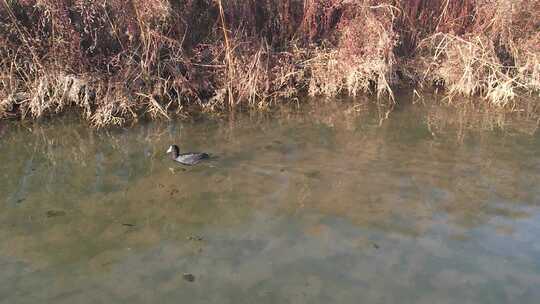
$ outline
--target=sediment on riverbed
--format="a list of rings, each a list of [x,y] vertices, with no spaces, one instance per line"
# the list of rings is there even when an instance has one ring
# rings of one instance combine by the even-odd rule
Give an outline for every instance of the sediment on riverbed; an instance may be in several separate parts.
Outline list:
[[[332,97],[342,95],[374,94],[393,103],[395,88],[408,87],[420,95],[422,90],[434,89],[454,100],[459,97],[478,96],[478,102],[513,109],[520,99],[540,95],[540,0],[534,0],[384,0],[380,1],[314,0],[129,0],[1,0],[0,5],[0,117],[37,118],[75,108],[94,126],[121,125],[141,117],[168,118],[184,113],[187,108],[216,111],[242,106],[261,108],[307,95]]]

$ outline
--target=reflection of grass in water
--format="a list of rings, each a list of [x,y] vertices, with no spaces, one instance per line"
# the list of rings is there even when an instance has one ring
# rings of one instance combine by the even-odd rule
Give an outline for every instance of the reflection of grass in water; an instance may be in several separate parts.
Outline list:
[[[495,215],[485,209],[495,195],[502,195],[524,204],[531,204],[533,194],[524,190],[524,184],[510,181],[537,179],[531,172],[515,169],[527,163],[527,157],[523,158],[514,153],[512,157],[501,159],[496,149],[490,149],[503,139],[494,134],[493,140],[486,146],[473,145],[467,146],[457,143],[437,143],[438,139],[429,137],[411,142],[392,136],[395,128],[402,128],[404,124],[384,129],[384,133],[365,140],[351,140],[357,134],[336,130],[336,144],[339,148],[338,156],[321,150],[296,165],[306,170],[305,179],[296,178],[296,188],[289,191],[290,199],[285,199],[282,207],[292,213],[308,208],[325,213],[349,218],[357,225],[413,235],[424,232],[435,224],[450,224],[471,228],[486,224]],[[310,178],[310,168],[317,167],[322,173],[319,180]],[[414,220],[406,225],[397,225],[393,220],[396,216]],[[421,129],[421,124],[411,122],[411,126],[405,125],[404,133],[411,127]],[[442,195],[434,195],[430,189],[438,189]],[[508,149],[516,152],[515,147],[522,145],[518,143]],[[446,217],[433,220],[436,216],[442,214]],[[515,210],[515,206],[507,205],[508,210]],[[488,138],[492,135],[482,133],[483,138]],[[292,201],[300,204],[287,204]]]
[[[534,108],[527,107],[523,107],[524,110],[513,112],[481,104],[476,106],[474,103],[467,103],[457,107],[436,105],[427,107],[426,123],[429,130],[436,138],[441,139],[446,138],[450,139],[455,138],[462,142],[467,135],[485,131],[534,135],[538,129],[540,120],[539,113],[536,105]],[[529,102],[533,103],[534,99]]]
[[[33,134],[9,137],[0,155],[2,168],[15,176],[1,186],[9,190],[23,174],[24,160],[36,152],[37,171],[32,177],[28,197],[17,210],[9,209],[0,215],[0,222],[15,225],[0,232],[3,240],[2,251],[14,256],[21,256],[40,265],[89,259],[96,255],[97,262],[122,255],[126,247],[141,248],[155,244],[165,239],[184,240],[186,236],[201,230],[244,224],[253,211],[270,206],[293,215],[303,211],[346,218],[360,227],[410,235],[421,235],[437,224],[450,224],[468,228],[484,225],[495,216],[514,218],[515,207],[531,204],[535,194],[525,190],[522,180],[538,180],[533,170],[526,169],[531,153],[529,140],[475,130],[469,123],[463,123],[474,136],[471,144],[461,145],[453,139],[461,123],[474,118],[459,118],[444,110],[434,113],[443,122],[433,131],[436,137],[429,136],[429,125],[416,119],[416,113],[395,113],[379,127],[365,112],[348,115],[337,104],[330,104],[328,110],[311,116],[297,113],[276,114],[274,120],[238,116],[230,128],[206,128],[204,124],[180,124],[176,132],[159,125],[151,125],[136,131],[94,132],[68,125],[36,127]],[[187,147],[208,148],[219,155],[215,167],[199,166],[172,174],[167,168],[181,169],[164,158],[162,149],[172,141],[184,142]],[[516,204],[506,203],[499,212],[486,208],[494,193]],[[67,216],[46,220],[47,210],[64,210]],[[271,144],[272,149],[257,149]],[[445,215],[439,220],[432,219],[438,215]],[[319,138],[322,128],[325,140]],[[121,226],[134,223],[134,227]]]

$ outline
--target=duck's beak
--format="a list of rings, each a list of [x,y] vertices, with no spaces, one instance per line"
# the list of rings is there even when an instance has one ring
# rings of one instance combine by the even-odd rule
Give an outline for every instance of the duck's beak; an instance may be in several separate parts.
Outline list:
[[[168,153],[172,153],[173,152],[172,147],[171,145],[166,152],[168,155]]]

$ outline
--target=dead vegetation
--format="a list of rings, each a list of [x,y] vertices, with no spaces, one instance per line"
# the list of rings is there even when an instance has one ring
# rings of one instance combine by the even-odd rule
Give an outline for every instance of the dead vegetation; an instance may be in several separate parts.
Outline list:
[[[213,111],[242,106],[265,108],[279,101],[294,100],[303,95],[328,96],[371,94],[393,101],[393,89],[401,85],[440,89],[452,99],[458,96],[478,96],[498,107],[512,107],[520,96],[540,93],[540,16],[540,0],[419,0],[407,1],[281,0],[259,1],[221,0],[135,0],[127,1],[105,0],[0,0],[0,117],[38,118],[76,107],[93,126],[121,125],[141,118],[168,119],[189,109]]]
[[[489,1],[477,0],[466,14],[473,17],[469,22],[447,32],[437,31],[419,43],[417,59],[424,62],[418,65],[419,69],[423,69],[423,81],[428,84],[437,84],[445,88],[450,97],[459,96],[471,96],[478,95],[496,105],[504,106],[514,101],[519,92],[538,93],[539,72],[540,63],[538,59],[540,42],[540,18],[532,12],[540,12],[540,1],[511,1],[505,0]],[[441,18],[445,17],[446,12]]]

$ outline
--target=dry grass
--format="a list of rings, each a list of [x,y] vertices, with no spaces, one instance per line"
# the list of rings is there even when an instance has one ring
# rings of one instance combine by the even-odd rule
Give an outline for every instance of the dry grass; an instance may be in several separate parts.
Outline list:
[[[425,41],[434,52],[432,57],[428,57],[430,64],[424,74],[425,79],[430,79],[432,83],[443,83],[451,98],[458,95],[466,96],[480,95],[496,105],[505,105],[516,97],[516,89],[525,87],[514,74],[515,67],[504,66],[497,57],[495,49],[487,38],[479,36],[464,38],[449,34],[438,34]]]
[[[540,38],[539,31],[540,17],[530,12],[540,11],[540,1],[531,1],[527,0],[513,1],[506,0],[488,1],[477,0],[475,4],[476,9],[473,16],[473,20],[468,26],[463,26],[459,35],[454,32],[436,32],[419,43],[417,59],[420,63],[418,68],[422,74],[422,80],[427,84],[436,84],[445,88],[450,97],[479,95],[492,104],[500,106],[506,106],[513,103],[520,92],[539,93],[540,45]]]
[[[540,35],[538,30],[540,5],[538,0],[453,0],[373,1],[311,0],[307,1],[277,0],[264,1],[208,0],[91,1],[87,0],[0,0],[0,118],[12,117],[37,118],[75,108],[94,126],[122,125],[140,118],[169,119],[190,109],[217,111],[241,106],[264,108],[285,100],[295,100],[302,95],[323,96],[356,95],[366,93],[393,98],[393,88],[414,79],[424,87],[434,85],[444,88],[449,97],[478,95],[498,106],[513,105],[519,95],[540,92]]]

